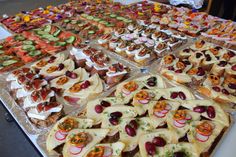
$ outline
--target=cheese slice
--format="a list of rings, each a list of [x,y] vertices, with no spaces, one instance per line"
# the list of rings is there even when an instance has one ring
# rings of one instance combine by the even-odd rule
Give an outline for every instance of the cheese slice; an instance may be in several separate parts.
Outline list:
[[[115,94],[116,97],[123,99],[124,104],[129,102],[133,97],[136,93],[137,92],[144,87],[144,84],[140,83],[140,81],[136,81],[134,80],[138,86],[136,90],[132,92],[128,95],[124,95],[123,91],[122,93],[123,87],[126,83],[127,83],[129,82],[124,82],[119,84],[116,89]]]
[[[207,107],[209,106],[213,106],[215,110],[215,118],[212,118],[213,121],[216,121],[224,125],[225,126],[229,126],[229,121],[228,114],[226,114],[219,104],[212,100],[185,100],[187,101],[182,101],[181,105],[191,110],[193,110],[194,107],[199,106],[203,106]],[[202,113],[200,114],[205,117],[210,119],[206,112],[204,112]]]
[[[203,152],[208,151],[211,146],[215,140],[221,132],[224,127],[224,125],[220,123],[214,121],[210,121],[208,122],[212,124],[214,128],[212,134],[210,135],[208,140],[204,142],[202,142],[198,140],[197,141],[196,134],[196,126],[204,121],[195,121],[193,122],[192,122],[190,126],[190,130],[187,135],[189,140],[189,142],[193,143],[199,153]]]
[[[114,112],[120,112],[122,113],[122,117],[119,119],[121,120],[125,118],[129,118],[133,117],[132,118],[137,116],[137,113],[134,107],[129,106],[115,105],[116,106],[112,106],[105,109],[102,114],[102,123],[101,128],[111,129],[110,130],[109,135],[111,135],[111,136],[118,132],[117,128],[118,128],[120,124],[116,125],[115,126],[111,124],[109,120],[110,118],[110,114]]]
[[[33,68],[41,69],[45,67],[49,67],[55,65],[57,65],[63,62],[65,59],[66,58],[64,53],[60,53],[53,55],[57,58],[52,62],[54,63],[48,63],[49,59],[51,58],[49,57],[45,59],[41,59],[47,62],[47,63],[44,67],[40,67],[36,65],[41,61],[41,60],[37,62],[35,62],[35,63],[31,65],[31,68],[35,69]]]
[[[62,75],[65,74],[66,71],[70,71],[74,70],[75,66],[74,61],[72,59],[68,59],[63,62],[64,66],[65,67],[61,70],[57,70],[51,73],[48,73],[47,71],[50,67],[54,66],[58,66],[58,64],[54,65],[46,66],[41,69],[39,73],[41,75],[45,77],[57,77]]]
[[[112,105],[110,106],[120,105],[122,104],[122,100],[115,97],[108,97],[106,98],[102,98],[101,100],[101,98],[91,101],[88,102],[86,109],[86,117],[94,120],[94,124],[98,124],[101,123],[102,119],[102,113],[97,113],[95,110],[95,106],[100,104],[102,101],[106,101],[110,103]]]
[[[167,115],[170,111],[177,110],[179,108],[180,104],[180,102],[173,101],[169,100],[165,100],[167,104],[168,106],[169,104],[170,109],[165,111],[168,112],[164,114],[166,115],[162,115],[165,117],[160,117],[162,116],[159,117],[155,115],[153,108],[156,104],[159,101],[152,101],[149,106],[148,111],[149,116],[152,120],[152,124],[155,128],[162,125],[166,123],[167,119]]]
[[[158,94],[152,90],[148,90],[147,89],[143,90],[140,90],[136,92],[133,98],[132,104],[135,108],[137,111],[139,115],[141,115],[145,114],[145,113],[150,107],[151,106],[150,103],[155,100],[158,100],[162,97],[160,96],[162,95]],[[149,98],[144,100],[147,101],[143,103],[142,101],[138,100],[136,96],[139,94],[141,93],[139,92],[144,92],[146,93],[147,91]]]
[[[66,89],[70,86],[71,86],[77,82],[83,81],[89,78],[89,74],[84,70],[86,69],[80,68],[77,69],[73,71],[72,72],[76,73],[78,77],[75,79],[70,78],[64,75],[60,77],[54,79],[50,81],[51,87],[61,88],[62,89]],[[60,78],[62,78],[63,77],[67,77],[69,79],[67,83],[66,81],[66,83],[62,85],[58,85],[57,82]]]
[[[100,146],[105,147],[105,148],[105,152],[109,154],[105,154],[107,155],[104,154],[103,156],[107,156],[106,155],[110,157],[120,157],[122,156],[122,152],[125,146],[125,144],[121,142],[117,141],[119,142],[112,143],[98,144],[96,144],[93,148],[92,147],[84,157],[88,157],[86,156],[88,155],[90,151],[94,150],[96,146]],[[107,152],[109,151],[106,151],[107,148],[110,152],[110,153]]]
[[[70,87],[74,86],[73,85],[67,88],[64,93],[63,96],[78,97],[76,98],[84,99],[82,98],[86,99],[89,96],[98,94],[102,92],[103,90],[103,85],[101,80],[98,75],[99,74],[96,74],[94,75],[87,80],[89,81],[91,85],[88,88],[80,90],[80,91],[76,93],[72,93],[69,91]]]
[[[140,81],[142,83],[149,89],[162,88],[166,88],[166,84],[162,76],[158,75],[148,75],[146,76],[141,77],[137,79],[136,80],[136,81]],[[147,80],[152,77],[155,77],[156,79],[156,86],[152,87],[147,84]]]
[[[169,79],[170,77],[172,81],[173,80],[179,83],[188,83],[192,81],[191,77],[186,73],[182,72],[184,73],[176,73],[173,71],[169,70],[165,68],[164,67],[161,71],[161,74],[168,77]]]
[[[200,155],[198,151],[197,151],[195,146],[191,143],[183,142],[179,142],[181,143],[173,144],[167,144],[167,145],[163,147],[159,147],[159,154],[155,155],[155,157],[167,157],[172,156],[170,157],[174,156],[174,153],[178,152],[182,152],[186,154],[186,156],[191,157],[199,157]]]
[[[149,156],[146,150],[145,146],[146,142],[152,142],[152,141],[155,137],[159,137],[163,138],[166,142],[167,143],[172,143],[174,138],[176,138],[175,136],[175,132],[173,132],[167,129],[157,129],[157,130],[150,133],[147,133],[140,136],[139,141],[139,147],[140,153],[142,157],[147,157]],[[158,149],[159,151],[159,148]]]
[[[167,114],[167,124],[169,129],[177,133],[177,137],[178,139],[184,136],[185,136],[185,134],[189,131],[190,127],[191,120],[192,121],[200,120],[200,114],[189,110],[184,110],[188,113],[187,114],[191,116],[193,118],[190,120],[186,121],[185,125],[182,127],[178,127],[175,125],[173,124],[175,123],[173,117],[176,111],[172,111]]]
[[[124,151],[127,152],[134,150],[138,145],[140,136],[149,132],[155,129],[152,125],[151,119],[147,117],[143,117],[143,118],[136,119],[136,121],[138,124],[138,129],[136,130],[136,134],[135,136],[131,136],[127,134],[125,130],[125,126],[132,120],[134,120],[134,118],[123,118],[121,123],[119,127],[120,137],[120,141],[126,144]]]
[[[59,124],[63,122],[67,119],[69,118],[72,119],[76,120],[78,123],[78,128],[83,129],[91,128],[93,125],[93,120],[89,119],[83,119],[75,117],[69,116],[67,116],[63,118],[58,121],[53,127],[50,131],[47,137],[46,142],[46,147],[49,152],[51,151],[58,146],[64,143],[65,143],[66,139],[66,137],[68,133],[63,133],[65,134],[60,133],[60,131],[58,127]],[[56,138],[56,134],[63,136],[59,139]]]
[[[71,131],[70,131],[66,139],[66,142],[63,148],[63,157],[81,157],[85,155],[91,148],[97,144],[106,137],[106,136],[109,131],[109,129],[75,129]],[[76,146],[74,146],[70,143],[70,139],[75,135],[82,132],[87,133],[91,136],[91,141],[81,150],[79,154],[73,155],[71,152],[71,150]]]
[[[161,89],[163,90],[158,89],[154,90],[159,94],[163,95],[161,96],[163,97],[170,100],[175,100],[182,101],[182,99],[178,96],[177,98],[173,99],[171,98],[171,94],[174,92],[183,92],[185,94],[186,98],[185,100],[194,100],[195,98],[195,96],[185,87],[181,85],[178,86],[169,88]]]

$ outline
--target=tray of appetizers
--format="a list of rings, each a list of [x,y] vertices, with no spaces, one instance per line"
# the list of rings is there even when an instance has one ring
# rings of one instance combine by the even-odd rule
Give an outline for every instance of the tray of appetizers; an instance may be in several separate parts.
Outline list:
[[[9,98],[13,99],[15,103],[5,103],[18,112],[21,119],[25,119],[25,123],[21,124],[29,134],[36,134],[48,128],[49,127],[62,117],[75,110],[79,110],[85,106],[87,101],[95,98],[108,90],[117,84],[125,80],[136,73],[137,69],[128,65],[122,61],[111,57],[102,52],[102,50],[97,49],[85,44],[79,44],[68,52],[69,51],[62,52],[40,60],[24,67],[11,72],[3,74],[1,78],[1,88],[3,92],[1,94],[4,102],[5,102],[4,98]]]
[[[187,88],[181,85],[174,85],[159,75],[139,74],[118,85],[101,97],[89,102],[84,110],[75,112],[59,121],[46,133],[40,135],[37,140],[40,148],[49,156],[57,156],[62,155],[68,157],[84,156],[89,157],[96,155],[103,156],[128,156],[175,156],[205,156],[203,157],[213,156],[214,152],[227,134],[233,123],[231,116],[223,110],[219,104],[209,99],[199,99]]]
[[[78,45],[81,41],[80,37],[70,32],[63,31],[57,27],[52,25],[46,25],[38,29],[35,29],[31,31],[24,31],[23,33],[14,35],[6,38],[0,42],[0,73],[7,72],[26,64],[33,62],[51,54],[56,54],[54,53],[60,52],[66,49],[72,45]]]
[[[201,33],[202,37],[204,37],[204,39],[210,42],[215,43],[222,46],[232,49],[236,50],[236,23],[232,21],[228,20],[225,20],[221,19],[221,22],[220,22],[216,25],[210,29],[206,32]]]
[[[72,16],[75,12],[70,3],[60,5],[56,6],[48,6],[44,8],[41,7],[30,11],[22,11],[19,13],[15,15],[9,16],[5,14],[0,19],[0,23],[8,30],[15,33],[19,33],[33,29],[38,28],[44,25],[45,24],[54,23],[61,20],[62,19]]]
[[[100,46],[106,49],[111,53],[122,58],[127,61],[128,61],[138,67],[149,67],[150,63],[166,54],[179,48],[187,43],[190,39],[186,36],[181,33],[171,31],[160,27],[154,23],[151,23],[147,25],[141,25],[135,22],[130,24],[125,28],[119,28],[115,29],[112,33],[107,33],[94,42]]]
[[[224,107],[235,110],[235,106],[236,98],[235,94],[236,92],[236,73],[235,64],[236,52],[232,50],[227,49],[218,45],[210,43],[200,39],[196,41],[191,45],[186,48],[179,51],[174,54],[170,54],[163,57],[161,61],[154,65],[153,66],[151,71],[155,73],[159,72],[165,77],[169,79],[188,86],[191,87],[207,97],[211,98],[223,104],[229,104]]]

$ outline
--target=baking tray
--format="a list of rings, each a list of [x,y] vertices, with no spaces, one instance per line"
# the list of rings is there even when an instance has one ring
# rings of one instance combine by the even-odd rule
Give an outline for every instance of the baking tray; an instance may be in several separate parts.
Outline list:
[[[24,127],[27,133],[31,135],[37,135],[48,130],[50,127],[42,128],[38,128],[34,125],[31,123],[24,110],[18,105],[17,104],[10,94],[10,92],[9,88],[5,85],[9,84],[5,79],[9,73],[5,73],[0,76],[0,85],[1,91],[0,96],[10,110],[15,113],[15,117],[21,122],[22,127]],[[63,101],[61,97],[57,96],[57,101],[62,104],[63,104],[64,108],[63,109],[66,115],[70,114],[72,111],[81,109],[82,107],[83,109],[86,103],[86,102],[81,104],[80,106],[74,106],[68,105]],[[134,68],[136,67],[131,67],[122,61],[118,60],[115,59],[117,58],[113,58],[114,60],[124,64],[126,66],[130,68],[130,71],[126,79],[121,81],[121,82],[134,75],[137,73],[137,69]],[[105,82],[104,84],[103,82],[104,88],[104,92],[108,91],[111,87],[106,86]],[[67,51],[63,51],[65,52],[60,52],[66,55],[68,58],[69,52]],[[22,67],[29,67],[34,63],[31,63]],[[98,94],[100,95],[104,94],[102,93]]]
[[[50,130],[47,132],[39,135],[37,139],[37,144],[43,153],[47,155],[49,157],[59,157],[60,155],[54,151],[53,151],[49,153],[46,148],[46,141],[48,134]],[[214,148],[211,152],[210,156],[208,157],[213,157],[216,151],[220,148],[221,148],[221,144],[225,141],[225,139],[230,131],[234,124],[234,119],[232,115],[230,113],[229,115],[229,122],[230,124],[220,136],[220,140],[219,140]],[[117,87],[113,87],[113,88],[106,92],[104,94],[97,98],[97,99],[102,98],[100,99],[111,96],[115,91]],[[140,73],[138,74],[133,76],[126,80],[126,81],[130,81],[138,78],[143,76],[154,75],[150,73]],[[172,82],[163,77],[162,77],[164,81],[166,84],[166,88],[171,87],[179,86],[179,85]],[[72,112],[71,112],[70,116],[80,117],[81,113],[82,113],[86,112],[82,109]],[[196,95],[193,93],[196,99],[204,99],[198,95]],[[137,157],[139,156],[137,152]],[[180,86],[182,86],[181,84]],[[236,144],[236,141],[235,142]]]
[[[172,84],[181,85],[187,86],[186,87],[190,90],[198,97],[202,99],[208,99],[210,98],[202,94],[196,90],[197,85],[193,85],[181,84],[173,80],[169,80]],[[161,63],[161,59],[159,59],[153,63],[150,67],[149,71],[153,74],[160,74],[162,68]],[[222,104],[221,102],[221,105],[225,111],[232,113],[236,112],[236,104],[228,103]],[[194,38],[188,42],[189,43],[185,45],[185,48],[189,48],[196,40],[204,39],[200,37],[198,38]],[[183,50],[183,47],[182,47],[178,49],[174,51],[173,50],[173,54],[179,57],[179,54],[180,50]],[[227,50],[231,51],[236,52],[235,50],[229,49],[217,44],[209,42],[210,43],[216,46],[218,46],[222,47]]]

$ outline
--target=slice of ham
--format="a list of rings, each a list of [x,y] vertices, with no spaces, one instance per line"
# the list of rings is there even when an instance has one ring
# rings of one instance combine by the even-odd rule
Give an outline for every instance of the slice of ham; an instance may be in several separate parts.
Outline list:
[[[64,96],[64,99],[71,105],[80,105],[77,103],[80,99],[81,98],[76,98],[67,96]]]

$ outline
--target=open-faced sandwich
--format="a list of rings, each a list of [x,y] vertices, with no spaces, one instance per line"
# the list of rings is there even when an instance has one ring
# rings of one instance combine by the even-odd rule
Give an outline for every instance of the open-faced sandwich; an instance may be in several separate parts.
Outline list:
[[[68,117],[61,120],[56,124],[50,132],[47,138],[47,148],[49,152],[58,150],[59,145],[63,151],[56,151],[64,156],[70,156],[77,157],[81,156],[92,157],[96,156],[103,157],[117,157],[140,156],[148,157],[151,156],[192,156],[196,157],[203,156],[211,156],[214,150],[219,143],[221,139],[227,131],[231,123],[229,115],[223,110],[219,104],[211,100],[197,100],[187,88],[180,86],[169,88],[165,88],[165,84],[159,76],[146,76],[132,80],[130,86],[136,84],[140,86],[128,97],[121,97],[123,88],[127,83],[122,84],[117,87],[115,96],[110,96],[97,99],[89,102],[84,112],[77,115],[84,118],[84,125],[81,124],[82,119],[74,117]],[[156,86],[148,86],[153,83],[153,80],[156,80]]]

